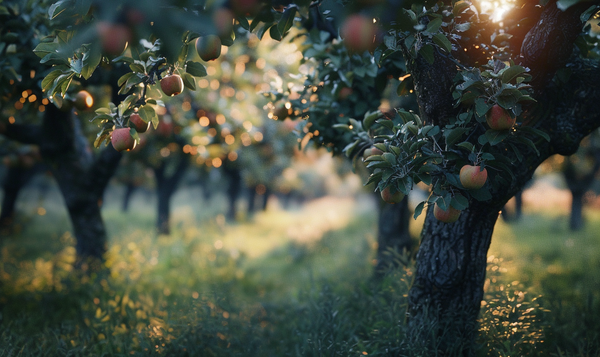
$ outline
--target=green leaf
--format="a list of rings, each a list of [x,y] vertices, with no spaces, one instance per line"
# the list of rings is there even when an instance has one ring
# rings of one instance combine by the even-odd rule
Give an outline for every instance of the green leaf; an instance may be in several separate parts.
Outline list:
[[[422,201],[415,207],[414,212],[413,218],[416,219],[422,212],[425,206],[426,202],[424,201]]]
[[[281,18],[277,24],[277,29],[279,33],[282,37],[287,33],[292,26],[294,21],[294,19],[297,9],[295,6],[289,6],[283,13]]]
[[[43,58],[50,53],[56,53],[60,45],[56,42],[40,42],[35,48],[33,51],[38,57]]]
[[[63,12],[70,6],[72,6],[71,2],[68,0],[60,0],[62,1],[58,1],[50,6],[48,10],[48,15],[51,20],[58,16]]]
[[[434,50],[433,46],[429,44],[424,44],[421,48],[418,53],[430,64],[434,64]]]
[[[430,21],[427,25],[425,32],[432,33],[432,34],[438,32],[442,24],[442,18],[439,18],[439,17]]]
[[[491,199],[492,197],[491,193],[490,193],[488,188],[485,186],[477,190],[471,190],[469,191],[469,195],[478,201],[487,201]]]
[[[470,152],[473,152],[474,150],[474,145],[472,143],[468,142],[464,141],[466,142],[464,142],[457,144],[457,146],[466,150]]]
[[[145,105],[138,108],[138,113],[142,119],[146,122],[151,122],[158,121],[158,117],[154,109],[151,105]]]
[[[548,142],[550,142],[550,136],[545,132],[541,130],[532,127],[524,126],[519,126],[517,131],[528,133],[539,136],[543,138]]]
[[[449,53],[452,51],[452,47],[451,43],[446,36],[442,33],[437,33],[437,34],[433,36],[433,40],[438,46],[442,47],[445,51]]]
[[[510,134],[509,130],[505,130],[499,131],[490,129],[486,131],[484,135],[485,135],[490,145],[494,146],[495,145],[503,141]]]
[[[452,198],[450,205],[459,210],[463,210],[467,208],[469,205],[468,199],[462,195],[458,193],[456,193]]]
[[[470,3],[466,1],[458,1],[454,4],[453,9],[453,13],[454,17],[456,17],[468,8],[470,7]]]
[[[381,180],[382,176],[382,172],[380,171],[372,174],[371,174],[369,178],[365,184],[365,186],[369,185],[373,183],[379,183]]]
[[[207,74],[206,69],[204,65],[198,62],[191,61],[187,61],[186,64],[186,72],[195,77],[205,77]]]
[[[196,83],[194,77],[188,73],[181,73],[181,76],[185,87],[193,91],[196,90]]]
[[[282,35],[279,31],[278,27],[276,26],[271,26],[269,30],[270,37],[274,39],[279,41],[282,39]]]
[[[177,62],[181,64],[185,62],[188,56],[189,50],[189,45],[184,43],[181,47],[177,60]]]
[[[475,100],[475,108],[477,115],[483,117],[491,107],[491,105],[487,104],[485,99],[483,98],[479,98]]]
[[[405,96],[411,94],[411,92],[410,91],[414,89],[413,80],[412,76],[410,76],[401,81],[398,86],[397,91],[397,95],[400,96]]]
[[[131,63],[129,66],[132,71],[134,72],[141,73],[145,73],[145,69],[144,66],[138,63]]]
[[[236,19],[239,23],[241,27],[248,31],[250,30],[250,25],[248,21],[245,16],[239,16],[241,17],[237,17]]]
[[[63,74],[63,71],[57,69],[49,73],[42,81],[41,86],[43,91],[48,91],[53,85],[56,79],[62,74]]]
[[[81,74],[86,80],[90,78],[100,63],[102,58],[101,48],[99,43],[95,42],[83,56],[83,67],[81,71]]]
[[[470,130],[471,129],[467,128],[458,127],[453,129],[448,129],[444,131],[444,135],[446,138],[446,143],[449,147],[450,146],[457,142],[464,134]]]
[[[534,142],[528,138],[522,136],[518,136],[517,139],[519,142],[523,143],[534,150],[536,152],[537,156],[540,156],[540,153],[536,146]]]
[[[383,159],[387,162],[392,165],[395,165],[396,163],[396,156],[390,152],[384,152],[382,155]]]
[[[98,133],[96,138],[94,142],[94,146],[95,148],[99,148],[102,142],[106,139],[110,137],[112,131],[111,130],[103,129],[102,131]]]
[[[514,65],[509,67],[504,70],[501,77],[501,81],[504,83],[510,83],[510,82],[521,74],[526,72],[525,68],[522,67],[517,65]]]
[[[137,75],[136,74],[132,72],[129,72],[125,74],[118,79],[117,85],[120,87],[125,83],[127,82],[127,80],[133,76]]]
[[[70,64],[68,60],[57,53],[53,52],[54,53],[48,53],[45,57],[40,60],[40,64],[41,63],[49,65],[61,65],[70,66]]]
[[[592,16],[593,15],[597,12],[600,7],[600,6],[596,5],[591,5],[593,6],[589,7],[586,11],[581,14],[580,19],[582,23],[584,23],[588,21]]]

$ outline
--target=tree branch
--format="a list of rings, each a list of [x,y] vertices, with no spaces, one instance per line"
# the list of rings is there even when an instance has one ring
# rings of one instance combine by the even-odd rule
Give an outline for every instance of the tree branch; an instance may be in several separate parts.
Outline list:
[[[545,7],[538,22],[526,35],[521,47],[521,55],[517,62],[522,66],[530,68],[532,76],[531,84],[537,92],[541,91],[552,78],[557,70],[564,67],[567,63],[573,51],[575,40],[582,30],[583,24],[580,19],[580,15],[589,7],[589,3],[582,3],[571,7],[565,11],[558,9],[555,2]]]
[[[547,93],[540,105],[551,108],[551,116],[546,131],[551,135],[551,144],[553,152],[563,155],[570,155],[576,152],[582,139],[600,126],[600,113],[597,108],[597,104],[600,100],[600,68],[597,62],[576,58],[568,66],[572,71],[570,79],[567,83],[549,86]]]

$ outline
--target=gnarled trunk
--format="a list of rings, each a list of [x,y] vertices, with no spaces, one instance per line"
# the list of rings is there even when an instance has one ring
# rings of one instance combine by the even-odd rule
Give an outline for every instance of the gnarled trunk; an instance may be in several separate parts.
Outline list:
[[[477,332],[476,323],[482,300],[488,250],[499,210],[491,208],[488,203],[472,202],[468,209],[462,212],[457,223],[442,223],[433,218],[432,208],[428,210],[420,247],[417,256],[417,264],[415,278],[409,294],[409,329],[411,346],[416,349],[422,348],[425,355],[443,350],[443,355],[470,355]]]

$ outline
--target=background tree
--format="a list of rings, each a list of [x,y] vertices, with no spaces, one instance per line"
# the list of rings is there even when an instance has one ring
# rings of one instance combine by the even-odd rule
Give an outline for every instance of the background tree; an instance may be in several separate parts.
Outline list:
[[[600,168],[600,152],[597,147],[598,137],[597,131],[584,139],[579,149],[575,154],[565,158],[563,165],[563,173],[567,186],[572,194],[572,199],[569,224],[569,228],[573,231],[581,230],[584,226],[584,222],[583,211],[585,194],[590,191]]]

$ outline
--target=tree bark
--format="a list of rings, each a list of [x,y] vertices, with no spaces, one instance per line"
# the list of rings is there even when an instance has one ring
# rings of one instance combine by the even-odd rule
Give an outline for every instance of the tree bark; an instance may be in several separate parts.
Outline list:
[[[396,204],[389,204],[382,201],[378,192],[375,195],[379,205],[378,216],[378,236],[377,238],[378,246],[376,254],[375,278],[381,278],[391,267],[397,267],[400,261],[398,256],[411,251],[412,245],[412,239],[409,232],[409,221],[411,214],[408,204],[408,195],[400,202]]]

